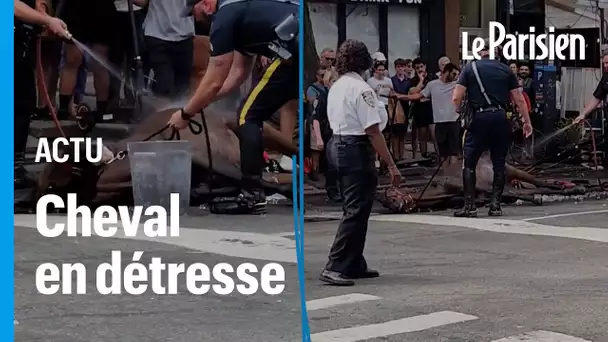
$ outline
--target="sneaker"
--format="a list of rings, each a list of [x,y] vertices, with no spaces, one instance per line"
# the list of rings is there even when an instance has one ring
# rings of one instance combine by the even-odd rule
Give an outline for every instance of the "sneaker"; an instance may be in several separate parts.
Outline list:
[[[254,192],[243,191],[242,195],[244,200],[248,202],[248,206],[251,210],[250,214],[265,214],[267,211],[267,201],[265,195],[263,191],[252,191]]]

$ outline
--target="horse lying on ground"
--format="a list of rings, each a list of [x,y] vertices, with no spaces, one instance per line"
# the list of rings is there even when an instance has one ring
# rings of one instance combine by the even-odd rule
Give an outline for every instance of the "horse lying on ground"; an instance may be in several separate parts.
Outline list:
[[[378,192],[378,200],[385,208],[394,213],[400,213],[409,212],[415,209],[427,210],[434,209],[443,209],[462,205],[464,194],[461,171],[460,167],[446,168],[444,175],[436,177],[427,189],[413,189],[404,187],[396,189],[386,189]],[[532,175],[507,164],[506,169],[508,179],[502,198],[502,203],[513,203],[519,200],[538,205],[542,204],[542,195],[552,195],[556,194],[568,196],[586,194],[586,188],[582,186],[577,186],[552,183],[538,179]],[[477,164],[476,173],[477,179],[476,183],[477,201],[479,205],[486,205],[489,201],[492,187],[493,173],[492,165],[488,156],[484,155]]]
[[[237,135],[236,115],[229,111],[210,106],[204,113],[208,132],[212,158],[213,170],[209,170],[209,162],[205,131],[197,135],[187,129],[180,131],[180,139],[192,142],[192,182],[194,205],[218,196],[230,196],[238,191],[241,179],[239,141]],[[38,179],[38,196],[49,193],[62,194],[77,192],[80,204],[95,205],[131,205],[133,201],[130,165],[128,155],[123,159],[116,159],[107,164],[95,165],[85,162],[77,163],[49,163]],[[128,138],[114,143],[104,143],[105,150],[115,156],[122,151],[127,151],[127,143],[142,141],[163,128],[171,116],[178,108],[164,110],[150,115],[139,124]],[[266,148],[291,156],[297,153],[297,146],[272,126],[264,124],[264,144]],[[289,198],[292,196],[291,173],[273,173],[264,175],[263,186],[268,194],[279,193]],[[168,140],[173,133],[168,129],[149,140]],[[198,114],[194,119],[201,123],[201,118]]]

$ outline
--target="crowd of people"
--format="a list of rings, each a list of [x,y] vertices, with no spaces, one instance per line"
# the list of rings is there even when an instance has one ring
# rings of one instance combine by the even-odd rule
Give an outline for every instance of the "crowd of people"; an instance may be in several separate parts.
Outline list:
[[[446,55],[437,60],[438,73],[427,72],[427,62],[420,58],[397,58],[393,62],[395,72],[391,76],[386,56],[381,52],[371,53],[372,67],[366,70],[362,77],[378,96],[388,114],[388,122],[384,131],[393,159],[398,163],[409,159],[413,166],[419,158],[428,158],[433,151],[438,154],[441,160],[446,160],[441,165],[442,169],[457,166],[462,156],[462,140],[463,132],[459,114],[453,109],[452,94],[460,73],[460,67],[450,61]],[[320,172],[325,175],[328,200],[341,201],[331,166],[325,160],[326,144],[333,134],[327,121],[326,108],[329,89],[337,76],[335,69],[336,52],[330,48],[324,48],[319,55],[319,69],[316,75],[316,80],[306,90],[308,141],[307,146],[310,158],[308,177],[314,181],[318,181]],[[509,66],[516,76],[529,109],[532,110],[535,93],[530,66],[524,62],[510,62]],[[406,137],[408,133],[411,141],[411,153],[406,153]],[[509,113],[513,112],[513,108],[509,108]]]
[[[34,20],[34,24],[52,31],[55,35],[45,35],[39,40],[37,32],[22,37],[20,33],[28,31],[17,16],[15,23],[16,97],[23,97],[24,93],[38,90],[38,109],[30,107],[36,102],[36,95],[23,99],[23,106],[16,106],[15,117],[25,124],[16,126],[15,137],[21,141],[15,144],[16,160],[24,157],[32,111],[40,118],[50,118],[55,110],[59,119],[93,120],[97,122],[114,121],[113,112],[121,101],[121,84],[125,85],[125,98],[132,101],[143,87],[133,85],[130,76],[148,75],[150,89],[154,99],[164,104],[186,102],[184,106],[173,113],[166,126],[176,131],[191,127],[193,117],[202,112],[214,101],[239,90],[252,75],[255,62],[261,60],[265,65],[262,77],[257,79],[240,105],[238,116],[238,130],[241,153],[240,164],[243,175],[240,182],[244,209],[253,212],[265,212],[266,201],[262,185],[263,157],[262,126],[278,110],[289,112],[296,118],[299,93],[298,42],[299,2],[287,0],[248,1],[188,0],[167,1],[163,0],[90,0],[30,0],[29,4],[15,0],[15,8],[24,5],[40,17],[56,18],[47,23],[46,19]],[[88,71],[93,72],[96,102],[95,110],[86,114],[76,109],[82,99]],[[33,75],[35,62],[40,62],[43,70],[36,77],[21,78],[19,74]],[[40,55],[35,54],[37,44],[33,41],[41,41]],[[58,24],[64,33],[56,37]]]
[[[412,128],[412,158],[419,142],[422,157],[427,157],[429,146],[441,157],[440,168],[457,167],[462,170],[465,202],[464,207],[453,215],[457,217],[476,217],[475,197],[476,193],[476,166],[483,153],[489,151],[494,171],[494,177],[489,216],[502,216],[500,203],[506,177],[505,161],[510,145],[512,130],[507,113],[510,103],[522,115],[523,134],[527,137],[532,134],[529,103],[524,100],[523,82],[506,64],[488,58],[488,50],[484,50],[482,59],[465,66],[463,72],[445,56],[438,59],[438,73],[430,73],[424,61],[419,58],[413,60],[398,58],[393,62],[396,72],[392,77],[387,73],[387,58],[380,52],[370,54],[363,42],[348,38],[339,48],[337,58],[329,48],[322,51],[319,63],[323,69],[317,73],[317,82],[307,90],[307,99],[312,99],[311,144],[320,160],[321,147],[325,149],[330,173],[337,172],[337,176],[327,177],[332,181],[337,180],[343,213],[329,256],[328,262],[320,275],[320,280],[333,285],[352,286],[356,279],[378,277],[379,273],[369,268],[363,255],[369,219],[378,184],[378,159],[385,164],[393,187],[399,187],[402,179],[397,163],[404,157],[405,134]],[[324,135],[331,136],[325,144],[320,143],[322,120],[328,120],[329,131]],[[335,69],[340,78],[331,82],[324,82],[324,75]],[[326,187],[336,187],[327,180]],[[327,62],[336,60],[335,67]]]
[[[133,17],[131,17],[127,0],[108,1],[104,0],[81,1],[77,0],[30,0],[26,1],[15,1],[16,17],[18,8],[35,11],[43,18],[53,18],[50,22],[35,21],[32,27],[19,20],[15,20],[15,92],[16,96],[15,123],[15,136],[16,182],[27,186],[26,174],[21,162],[24,158],[31,119],[50,120],[54,111],[59,120],[73,119],[100,122],[115,121],[114,111],[120,107],[133,108],[136,88],[132,78],[136,73],[136,57],[140,57],[143,73],[150,81],[145,87],[149,86],[154,95],[167,99],[175,99],[186,92],[191,85],[195,34],[209,35],[209,23],[204,21],[202,14],[195,18],[192,6],[187,0],[172,1],[152,0],[133,0]],[[86,94],[87,79],[90,72],[93,76],[94,93]],[[85,95],[94,96],[95,106],[83,106]],[[64,32],[58,32],[59,25]],[[132,117],[124,117],[128,122]]]
[[[386,57],[381,51],[371,54],[372,66],[363,73],[362,78],[374,91],[388,114],[388,122],[383,132],[389,145],[389,149],[394,160],[398,163],[409,158],[416,159],[419,153],[421,158],[429,158],[431,148],[442,157],[450,160],[445,165],[455,165],[461,153],[461,131],[458,114],[453,109],[451,94],[459,74],[459,68],[444,56],[438,59],[438,73],[427,72],[427,63],[421,58],[408,59],[399,57],[393,62],[395,73],[390,75]],[[319,56],[319,67],[315,82],[306,89],[306,103],[308,103],[307,119],[310,142],[309,148],[311,161],[308,176],[314,181],[318,179],[319,172],[325,174],[328,199],[337,201],[341,200],[330,163],[324,162],[327,143],[334,132],[330,129],[326,111],[329,88],[337,76],[335,69],[336,52],[330,48],[325,48]],[[411,155],[406,153],[406,136],[409,131],[411,138]]]
[[[96,103],[94,110],[96,121],[114,121],[113,110],[120,105],[132,105],[134,98],[134,89],[131,76],[135,74],[135,47],[137,43],[145,75],[149,76],[152,69],[153,77],[150,86],[154,94],[166,98],[174,98],[185,93],[190,85],[193,61],[194,37],[198,34],[208,34],[208,27],[194,19],[187,1],[170,2],[159,0],[133,0],[133,20],[130,15],[127,0],[106,1],[102,0],[85,1],[73,0],[35,0],[37,10],[62,19],[67,25],[74,40],[65,41],[49,35],[43,35],[41,55],[46,87],[38,87],[38,107],[35,114],[39,118],[49,118],[49,106],[56,107],[58,117],[63,120],[78,116],[76,109],[83,99],[88,72],[93,73]],[[126,86],[122,89],[123,80],[110,73],[107,66],[103,65],[83,51],[81,43],[102,59],[108,61],[111,68],[124,76]],[[48,91],[50,102],[46,104],[44,90]],[[120,95],[124,89],[124,100]],[[59,102],[55,103],[57,95]]]

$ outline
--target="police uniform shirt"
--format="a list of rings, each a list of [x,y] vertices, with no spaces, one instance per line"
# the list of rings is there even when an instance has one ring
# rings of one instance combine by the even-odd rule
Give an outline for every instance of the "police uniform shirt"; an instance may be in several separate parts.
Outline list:
[[[606,98],[608,94],[608,73],[604,73],[593,94],[593,96],[597,99],[602,101],[606,100]]]
[[[327,114],[330,126],[334,134],[339,135],[366,135],[366,129],[378,123],[381,131],[385,128],[388,120],[388,116],[384,105],[380,100],[373,89],[369,86],[359,74],[352,72],[344,75],[337,80],[330,89],[328,99]]]
[[[210,32],[211,56],[220,56],[236,50],[245,55],[259,55],[274,59],[275,55],[268,47],[268,43],[278,39],[274,28],[291,14],[298,16],[299,6],[290,3],[267,0],[248,0],[222,5],[222,1],[218,1],[218,9],[213,17]],[[291,54],[297,54],[297,46],[294,46]]]
[[[518,84],[516,76],[507,65],[497,60],[487,59],[483,59],[475,61],[481,81],[490,100],[493,106],[499,106],[504,108],[510,101],[510,91],[518,88]],[[483,95],[480,88],[474,72],[472,68],[472,63],[467,63],[458,80],[458,84],[467,88],[467,98],[469,105],[474,109],[478,109],[485,108],[490,106]]]

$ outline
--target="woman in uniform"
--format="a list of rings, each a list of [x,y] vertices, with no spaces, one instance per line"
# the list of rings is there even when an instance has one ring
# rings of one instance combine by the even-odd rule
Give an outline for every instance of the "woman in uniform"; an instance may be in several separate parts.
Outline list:
[[[368,224],[377,186],[376,153],[384,160],[389,167],[393,185],[398,185],[401,181],[401,176],[389,152],[382,132],[388,121],[386,109],[375,92],[364,80],[363,75],[372,65],[372,59],[365,44],[356,40],[348,39],[339,48],[336,63],[336,70],[340,77],[329,90],[327,111],[328,119],[333,135],[328,144],[327,157],[336,169],[343,198],[343,217],[339,225],[337,233],[329,254],[329,259],[319,279],[332,285],[347,286],[354,285],[354,279],[379,277],[379,273],[368,268],[367,263],[363,255]]]

